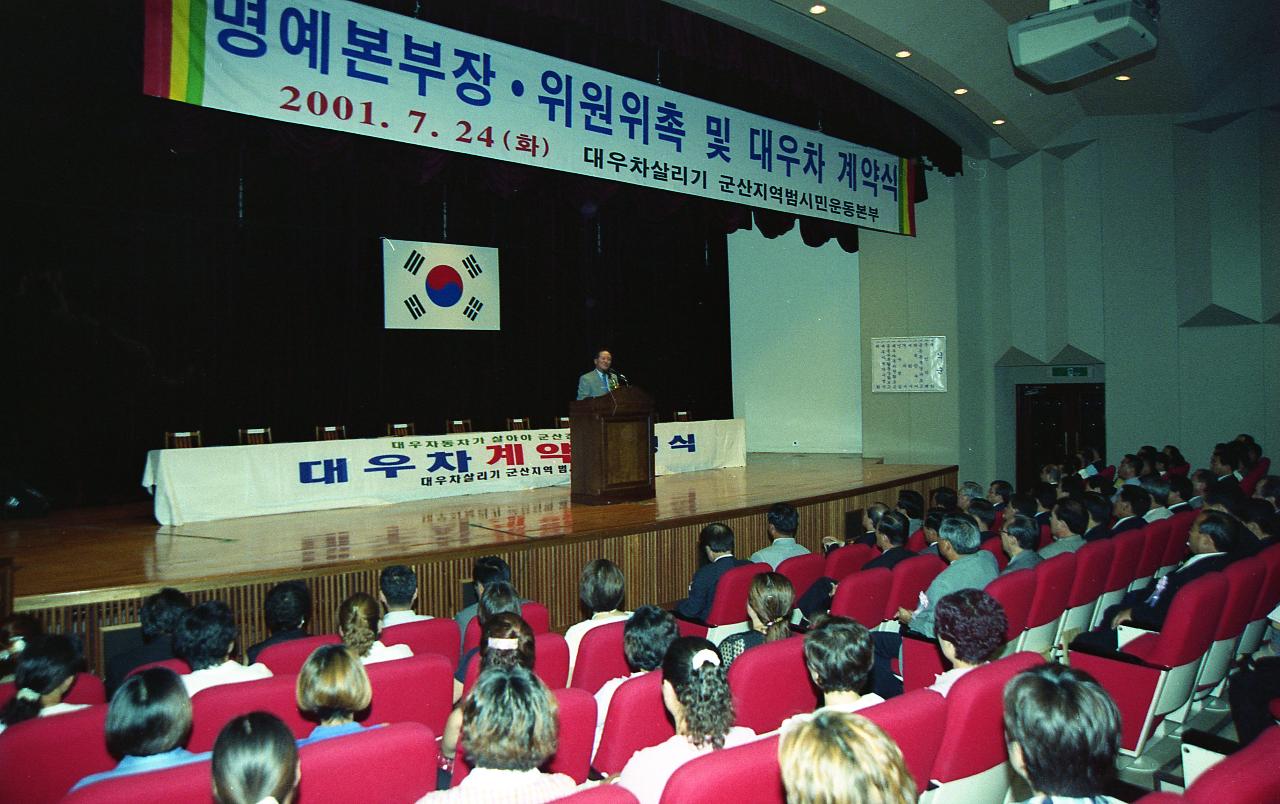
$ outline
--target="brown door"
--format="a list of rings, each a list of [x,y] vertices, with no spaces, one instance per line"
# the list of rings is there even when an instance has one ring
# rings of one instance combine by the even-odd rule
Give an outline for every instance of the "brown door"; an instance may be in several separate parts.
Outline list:
[[[1018,489],[1029,489],[1038,479],[1041,466],[1049,463],[1070,464],[1076,451],[1083,445],[1095,446],[1105,453],[1105,408],[1104,385],[1100,383],[1075,384],[1020,384],[1016,386],[1017,402],[1016,445],[1017,467],[1016,485]]]

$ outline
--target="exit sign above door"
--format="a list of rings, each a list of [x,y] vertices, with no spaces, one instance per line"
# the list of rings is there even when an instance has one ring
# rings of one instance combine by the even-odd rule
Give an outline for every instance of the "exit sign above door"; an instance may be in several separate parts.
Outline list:
[[[1051,377],[1089,377],[1089,367],[1085,366],[1052,366],[1051,371]]]

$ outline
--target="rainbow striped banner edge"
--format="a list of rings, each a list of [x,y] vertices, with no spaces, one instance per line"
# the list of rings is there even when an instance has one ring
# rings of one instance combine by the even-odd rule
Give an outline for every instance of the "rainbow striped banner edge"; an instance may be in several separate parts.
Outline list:
[[[205,67],[205,27],[207,16],[207,0],[145,0],[143,92],[147,95],[201,105],[203,100]]]

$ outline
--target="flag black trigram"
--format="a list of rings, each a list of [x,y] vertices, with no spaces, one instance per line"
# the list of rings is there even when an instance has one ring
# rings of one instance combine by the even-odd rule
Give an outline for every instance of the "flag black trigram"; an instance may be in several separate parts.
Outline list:
[[[426,311],[417,294],[414,294],[404,300],[405,305],[408,309],[413,319],[416,320],[426,313]]]
[[[425,259],[418,251],[414,250],[410,254],[404,263],[403,268],[414,276],[418,275],[419,270]]]
[[[464,310],[463,314],[472,321],[476,320],[479,313],[483,307],[483,305],[476,297],[471,297]]]
[[[462,262],[470,278],[474,279],[481,274],[483,270],[474,256],[469,254]]]

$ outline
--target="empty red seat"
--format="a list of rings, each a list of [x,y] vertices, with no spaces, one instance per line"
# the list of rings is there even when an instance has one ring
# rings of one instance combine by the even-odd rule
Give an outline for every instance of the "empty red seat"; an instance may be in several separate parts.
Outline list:
[[[1247,746],[1230,755],[1201,774],[1185,791],[1185,800],[1190,804],[1251,804],[1280,801],[1280,773],[1275,772],[1280,759],[1280,726],[1271,726]]]
[[[581,640],[570,683],[573,688],[583,689],[593,694],[607,681],[613,678],[629,675],[631,671],[626,661],[624,650],[624,636],[625,622],[615,622],[589,629]]]
[[[990,538],[981,542],[980,549],[984,550],[992,554],[996,560],[998,569],[1002,571],[1008,565],[1009,559],[1008,555],[1004,551],[1001,539],[997,538]]]
[[[211,751],[218,734],[226,723],[238,716],[255,711],[266,711],[279,717],[299,739],[307,737],[317,724],[306,719],[296,706],[296,676],[286,675],[239,683],[219,685],[202,690],[192,697],[192,730],[187,748],[193,752]]]
[[[456,622],[451,618],[433,618],[428,620],[414,621],[386,627],[381,631],[379,638],[385,645],[405,644],[409,646],[415,655],[431,653],[441,655],[456,666],[459,659],[460,632]]]
[[[7,801],[37,804],[59,801],[75,783],[85,776],[115,768],[116,760],[107,751],[104,738],[107,705],[99,704],[84,709],[46,717],[38,717],[9,726],[0,736],[0,778],[3,792],[0,797]]]
[[[685,763],[672,774],[663,791],[660,801],[666,804],[738,804],[748,800],[754,804],[785,804],[786,799],[778,759],[778,736],[774,735],[742,745],[715,751]]]
[[[527,601],[521,605],[521,615],[535,635],[550,632],[550,622],[549,611],[543,603],[532,601]],[[464,638],[462,648],[464,653],[478,647],[480,638],[480,630],[478,618],[474,618],[468,623]]]
[[[933,580],[947,565],[942,559],[933,555],[921,555],[907,559],[895,565],[891,571],[891,583],[889,593],[885,600],[884,612],[881,619],[884,621],[893,620],[899,607],[912,611],[918,606],[920,593],[924,592]]]
[[[1124,532],[1110,539],[1113,547],[1113,555],[1107,579],[1095,610],[1092,626],[1096,626],[1100,618],[1107,608],[1120,601],[1134,577],[1146,539],[1140,529]]]
[[[1144,587],[1155,575],[1156,571],[1161,568],[1164,557],[1169,548],[1167,543],[1171,533],[1171,521],[1167,518],[1150,523],[1140,530],[1144,535],[1143,548],[1134,571],[1134,579],[1128,588],[1132,589]]]
[[[1042,562],[1033,568],[1035,587],[1017,649],[1043,653],[1053,646],[1060,622],[1066,610],[1077,563],[1076,553],[1063,553]]]
[[[853,573],[839,582],[830,607],[831,614],[847,617],[860,623],[869,629],[875,629],[884,619],[885,600],[889,597],[892,580],[892,574],[889,569],[881,567],[868,570],[861,570]]]
[[[824,575],[826,564],[826,558],[819,554],[810,553],[806,555],[794,556],[785,560],[779,564],[776,571],[785,577],[791,582],[797,598],[810,588],[812,584]]]
[[[722,575],[717,584],[707,624],[712,626],[729,625],[747,620],[746,608],[750,584],[756,575],[772,571],[771,565],[764,563],[754,563],[733,568]]]
[[[107,703],[104,684],[100,678],[89,673],[82,672],[75,675],[75,680],[64,696],[63,702],[70,704],[92,705]],[[15,684],[11,682],[0,684],[0,706],[6,705],[16,692]]]
[[[1007,619],[1006,640],[1006,650],[1012,650],[1024,629],[1037,584],[1035,572],[1016,571],[998,577],[986,585],[985,591],[1000,603],[1004,610]]]
[[[359,720],[366,725],[384,723],[415,722],[424,725],[436,734],[442,734],[445,722],[452,708],[454,664],[438,654],[423,654],[397,660],[377,663],[366,666],[373,694],[369,711]]]
[[[268,667],[274,675],[297,675],[314,650],[324,645],[342,643],[341,638],[333,633],[303,637],[267,646],[258,653],[258,662]]]
[[[915,689],[882,703],[864,709],[859,712],[880,726],[898,745],[920,793],[926,789],[942,738],[947,699],[938,693],[927,689]]]
[[[535,654],[534,673],[552,690],[565,688],[567,684],[569,663],[569,653],[567,643],[562,635],[553,632],[535,634]],[[464,693],[469,692],[479,673],[480,658],[478,653],[471,657],[465,672]]]
[[[909,535],[905,547],[913,553],[918,553],[928,546],[927,540],[923,528],[913,532]]]
[[[1170,530],[1165,553],[1161,560],[1161,567],[1158,574],[1163,574],[1173,569],[1186,558],[1189,550],[1188,539],[1190,529],[1199,512],[1193,509],[1179,512],[1169,518]]]
[[[662,674],[659,669],[626,681],[619,686],[612,697],[592,766],[602,774],[618,774],[637,750],[664,742],[676,733],[662,700]]]
[[[838,582],[849,575],[858,571],[878,554],[874,547],[863,544],[854,544],[840,547],[828,553],[825,560],[824,575]],[[797,594],[803,594],[803,590],[799,590]]]
[[[1092,622],[1097,601],[1103,592],[1115,550],[1111,539],[1103,539],[1088,543],[1075,553],[1076,567],[1067,601],[1067,607],[1054,642],[1059,644],[1067,633],[1087,630]]]
[[[818,703],[817,694],[810,680],[803,653],[803,638],[792,637],[751,648],[740,655],[729,668],[728,681],[733,697],[737,724],[750,728],[757,733],[769,732],[779,727],[786,718],[799,713],[813,711]]]

